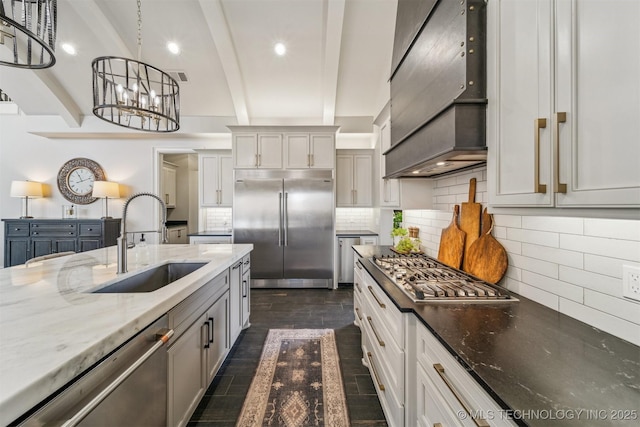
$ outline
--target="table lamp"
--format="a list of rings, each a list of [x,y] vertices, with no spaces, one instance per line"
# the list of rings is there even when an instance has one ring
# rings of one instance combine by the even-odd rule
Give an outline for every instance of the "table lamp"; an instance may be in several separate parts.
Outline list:
[[[28,209],[28,202],[29,198],[38,197],[43,197],[43,187],[41,183],[32,181],[12,181],[10,191],[10,197],[20,197],[25,199],[24,208],[24,215],[20,217],[21,219],[34,218],[31,216],[29,216]]]
[[[108,214],[108,198],[120,198],[120,191],[119,184],[115,182],[105,181],[95,181],[93,187],[92,196],[98,198],[104,198],[104,215],[101,219],[106,219],[111,218]]]

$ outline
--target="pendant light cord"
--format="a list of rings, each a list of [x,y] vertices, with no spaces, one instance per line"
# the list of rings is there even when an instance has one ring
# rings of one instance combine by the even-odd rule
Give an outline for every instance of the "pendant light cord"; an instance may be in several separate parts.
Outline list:
[[[137,54],[137,59],[139,63],[141,60],[141,48],[142,44],[141,29],[142,25],[141,6],[141,0],[137,0],[137,49],[138,47]]]

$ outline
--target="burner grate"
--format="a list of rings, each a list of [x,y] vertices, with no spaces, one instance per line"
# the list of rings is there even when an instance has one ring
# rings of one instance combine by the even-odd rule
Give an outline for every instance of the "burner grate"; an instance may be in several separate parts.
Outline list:
[[[395,284],[399,287],[415,302],[474,301],[472,302],[518,301],[494,285],[476,278],[462,271],[454,269],[431,257],[415,254],[417,255],[392,255],[372,258],[371,262]]]

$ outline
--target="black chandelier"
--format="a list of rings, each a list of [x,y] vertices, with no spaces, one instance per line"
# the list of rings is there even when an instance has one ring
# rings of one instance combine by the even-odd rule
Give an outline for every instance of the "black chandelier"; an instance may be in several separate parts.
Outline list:
[[[0,0],[0,64],[21,68],[32,69],[43,69],[53,66],[56,61],[54,54],[57,28],[57,0]]]
[[[93,76],[93,112],[97,117],[117,125],[134,129],[153,132],[171,132],[179,130],[179,85],[170,75],[155,67],[140,61],[141,53],[141,1],[137,0],[138,12],[138,60],[111,56],[99,57],[93,60],[92,64]]]

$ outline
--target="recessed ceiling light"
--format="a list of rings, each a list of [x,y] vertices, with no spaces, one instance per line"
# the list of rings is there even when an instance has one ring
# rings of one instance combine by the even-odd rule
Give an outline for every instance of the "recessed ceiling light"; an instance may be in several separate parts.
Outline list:
[[[279,42],[280,43],[276,43],[274,47],[274,50],[277,55],[281,56],[285,55],[286,51],[286,47],[283,43]]]
[[[174,42],[168,42],[167,45],[168,50],[172,53],[177,55],[178,54],[180,53],[180,48],[178,44]]]
[[[440,166],[445,166],[446,164],[446,162],[437,162],[437,164],[435,165]]]
[[[62,48],[67,54],[72,55],[76,55],[77,53],[76,49],[75,48],[72,44],[68,43],[63,43],[61,46]]]
[[[420,170],[415,170],[411,172],[414,174],[419,174],[420,172]]]

